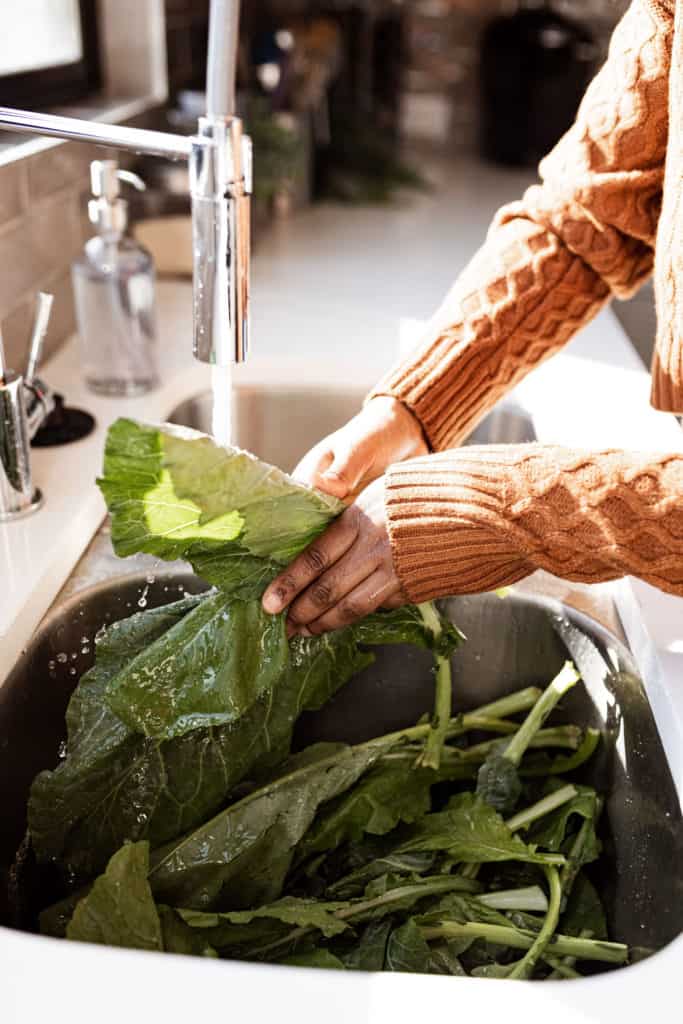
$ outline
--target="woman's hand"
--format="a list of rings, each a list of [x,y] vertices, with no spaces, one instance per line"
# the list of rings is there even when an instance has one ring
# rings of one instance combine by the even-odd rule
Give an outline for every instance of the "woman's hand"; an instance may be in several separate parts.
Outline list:
[[[281,574],[270,584],[263,597],[263,605],[266,613],[277,614],[288,608],[287,628],[289,634],[315,635],[340,628],[366,616],[380,607],[397,607],[407,602],[394,568],[385,512],[383,479],[378,479],[363,491],[355,502]]]
[[[404,404],[394,398],[381,396],[372,399],[360,412],[343,427],[320,442],[303,458],[296,468],[293,475],[304,483],[318,488],[343,500],[352,498],[385,472],[391,464],[428,453],[428,449],[420,423]]]

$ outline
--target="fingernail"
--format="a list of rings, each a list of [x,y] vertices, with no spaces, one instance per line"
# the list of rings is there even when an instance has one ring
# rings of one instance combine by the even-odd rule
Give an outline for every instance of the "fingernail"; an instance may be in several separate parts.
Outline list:
[[[266,612],[273,615],[279,614],[282,610],[284,606],[281,598],[277,596],[277,594],[272,592],[270,593],[267,592],[263,598],[263,607]]]

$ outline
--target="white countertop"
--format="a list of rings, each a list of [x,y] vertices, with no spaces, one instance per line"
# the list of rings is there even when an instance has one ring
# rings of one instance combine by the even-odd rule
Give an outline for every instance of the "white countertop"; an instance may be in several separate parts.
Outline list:
[[[321,206],[277,226],[255,255],[253,289],[253,359],[238,371],[244,379],[343,382],[363,393],[398,354],[400,336],[410,337],[410,319],[424,320],[434,311],[457,273],[480,242],[492,213],[501,202],[519,195],[529,176],[464,163],[451,166],[436,193],[406,200],[397,210]],[[73,404],[96,415],[98,431],[77,445],[33,451],[35,483],[45,492],[45,505],[33,518],[0,526],[0,682],[17,658],[102,520],[105,506],[93,482],[99,471],[106,428],[120,414],[159,421],[181,400],[209,387],[209,370],[191,359],[191,304],[189,283],[165,282],[158,287],[163,382],[159,391],[136,400],[118,401],[89,395],[81,382],[77,344],[74,339],[42,369],[46,380]],[[136,1019],[162,1017],[167,1021],[185,1019],[192,991],[192,1012],[218,1006],[226,984],[234,999],[227,1012],[258,1018],[268,1004],[261,968],[233,964],[229,981],[219,965],[178,960],[169,974],[164,958],[82,946],[76,959],[71,945],[0,930],[0,955],[11,979],[9,1020],[85,1021],[94,1007],[100,1020],[120,1020],[122,1006],[136,1005]],[[681,450],[683,435],[672,416],[654,412],[648,404],[648,377],[612,312],[606,310],[562,353],[532,373],[516,392],[516,399],[531,411],[539,441],[590,447],[610,445],[648,450]],[[612,1019],[615,982],[605,975],[577,986],[555,983],[534,988],[483,982],[459,986],[455,996],[460,1014],[468,1008],[485,1020],[502,1011],[507,1021],[546,1019],[579,1021]],[[635,581],[634,591],[666,672],[655,710],[675,777],[683,780],[683,602]],[[325,1001],[329,1021],[408,1021],[430,1001],[443,979],[348,976],[342,1006]],[[668,1005],[679,1006],[683,991],[683,940],[678,940],[652,960],[618,975],[620,1022],[638,1021],[652,1006],[647,989],[666,976]],[[330,984],[325,973],[276,972],[280,1020],[319,1020],[323,998]],[[69,1004],[61,1017],[53,999],[58,991]],[[110,982],[124,968],[125,987]],[[33,970],[40,954],[41,974]]]

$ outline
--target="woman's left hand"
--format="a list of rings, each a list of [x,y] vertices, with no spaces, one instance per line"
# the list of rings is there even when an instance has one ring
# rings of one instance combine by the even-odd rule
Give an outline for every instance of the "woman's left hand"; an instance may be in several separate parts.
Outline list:
[[[284,571],[270,584],[263,597],[263,607],[269,614],[278,614],[288,608],[287,628],[289,634],[316,635],[346,626],[366,616],[380,607],[389,608],[398,607],[408,602],[394,568],[384,502],[384,479],[380,478],[367,487],[350,507]]]

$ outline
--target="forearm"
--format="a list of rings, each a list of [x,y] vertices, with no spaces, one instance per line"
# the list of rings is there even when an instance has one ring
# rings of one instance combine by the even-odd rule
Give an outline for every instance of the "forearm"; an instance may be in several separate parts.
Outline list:
[[[683,455],[650,455],[618,451],[586,452],[535,445],[465,448],[392,466],[386,477],[385,497],[395,570],[410,600],[419,602],[442,595],[486,591],[510,584],[541,568],[565,579],[594,583],[633,574],[668,592],[683,595]]]
[[[458,281],[430,327],[422,345],[379,384],[372,394],[388,394],[400,399],[419,420],[434,451],[457,445],[504,393],[533,368],[561,348],[614,295],[625,297],[633,293],[650,273],[659,215],[667,134],[667,97],[672,17],[644,0],[636,0],[613,36],[609,59],[589,89],[573,127],[540,166],[542,184],[529,189],[522,201],[504,208],[497,216],[485,244]]]
[[[518,217],[496,228],[456,285],[420,347],[383,379],[373,391],[371,396],[390,395],[402,401],[419,422],[432,450],[440,451],[460,444],[489,410],[532,369],[561,349],[581,327],[593,318],[610,297],[610,289],[601,278],[569,250],[554,233],[527,218]]]

